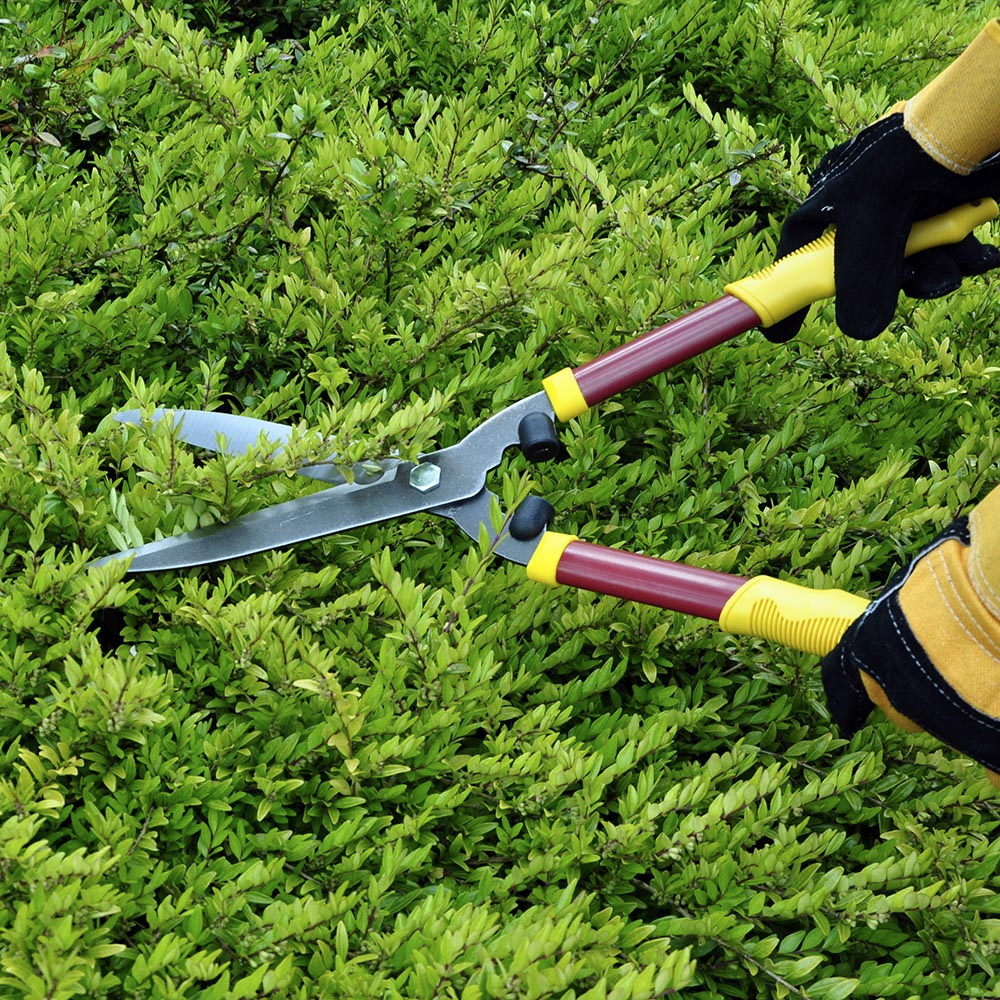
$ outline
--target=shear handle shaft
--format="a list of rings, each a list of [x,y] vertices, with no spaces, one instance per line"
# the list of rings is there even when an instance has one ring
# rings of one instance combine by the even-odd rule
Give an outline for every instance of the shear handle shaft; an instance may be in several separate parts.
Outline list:
[[[634,339],[572,370],[565,369],[542,382],[559,420],[566,420],[579,415],[591,407],[680,364],[684,361],[760,325],[760,318],[752,308],[733,296],[725,296]]]
[[[720,572],[621,551],[581,541],[569,535],[546,532],[527,567],[528,576],[537,582],[566,585],[687,614],[718,620],[728,600],[748,581],[743,578]]]
[[[816,590],[761,575],[750,579],[590,544],[570,536],[549,532],[543,538],[527,569],[529,577],[538,582],[565,585],[717,621],[725,632],[764,638],[807,653],[824,655],[832,650],[848,627],[869,604],[864,598],[838,590]]]

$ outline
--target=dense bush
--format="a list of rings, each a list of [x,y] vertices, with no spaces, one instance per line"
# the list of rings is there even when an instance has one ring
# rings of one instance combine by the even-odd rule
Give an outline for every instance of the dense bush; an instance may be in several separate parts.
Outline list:
[[[713,625],[583,593],[543,589],[431,516],[387,524],[218,567],[130,579],[87,561],[135,541],[218,521],[298,494],[293,458],[334,447],[348,460],[450,444],[489,413],[537,388],[539,379],[716,297],[723,284],[769,261],[779,219],[806,189],[807,166],[824,150],[915,89],[965,46],[993,10],[986,4],[604,0],[206,4],[23,0],[0,17],[0,456],[3,579],[0,585],[0,997],[483,997],[984,997],[996,995],[1000,802],[977,768],[931,741],[876,722],[848,742],[831,731],[814,658],[720,634]],[[791,346],[749,335],[570,423],[565,462],[529,469],[511,460],[494,482],[508,502],[532,488],[555,503],[559,531],[745,575],[761,572],[870,594],[934,531],[996,482],[994,302],[988,277],[937,303],[903,302],[890,335],[863,346],[838,337],[826,306]],[[302,442],[281,461],[196,455],[162,427],[122,428],[108,415],[126,406],[222,408],[301,426]]]

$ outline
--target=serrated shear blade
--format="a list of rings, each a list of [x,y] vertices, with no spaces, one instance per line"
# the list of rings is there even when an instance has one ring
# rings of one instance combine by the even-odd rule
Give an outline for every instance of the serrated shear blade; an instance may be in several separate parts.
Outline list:
[[[282,548],[386,520],[408,515],[430,506],[427,501],[415,501],[414,492],[407,484],[405,472],[412,466],[402,465],[387,472],[376,492],[362,485],[347,484],[330,488],[240,516],[228,522],[198,529],[155,541],[96,560],[95,565],[129,559],[129,572],[147,572],[187,568],[252,555],[272,549]],[[404,472],[397,481],[399,468]]]

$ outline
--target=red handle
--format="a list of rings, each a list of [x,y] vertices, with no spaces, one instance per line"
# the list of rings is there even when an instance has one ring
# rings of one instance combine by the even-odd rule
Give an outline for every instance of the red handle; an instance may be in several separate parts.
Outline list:
[[[554,582],[717,621],[728,599],[747,581],[742,577],[631,553],[574,540],[557,557]]]
[[[527,568],[529,578],[542,583],[566,585],[718,621],[724,632],[768,639],[797,650],[823,656],[833,650],[851,624],[864,612],[869,603],[865,598],[836,589],[819,590],[764,576],[747,579],[724,573],[622,552],[578,541],[572,536],[549,532],[543,536]]]
[[[588,406],[593,406],[686,360],[761,324],[760,317],[747,305],[733,296],[727,295],[630,341],[573,370],[573,375]]]

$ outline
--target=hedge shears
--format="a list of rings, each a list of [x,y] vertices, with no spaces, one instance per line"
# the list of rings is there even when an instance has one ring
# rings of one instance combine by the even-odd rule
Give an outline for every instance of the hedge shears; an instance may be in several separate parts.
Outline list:
[[[723,631],[767,638],[806,652],[824,656],[869,603],[864,598],[839,590],[816,590],[766,576],[747,578],[603,547],[548,529],[555,511],[543,498],[528,496],[496,531],[490,517],[498,499],[487,487],[487,474],[499,465],[506,449],[517,446],[531,462],[554,458],[563,450],[554,428],[619,393],[760,325],[765,327],[835,292],[833,256],[835,232],[830,233],[749,277],[727,284],[722,297],[577,367],[564,369],[542,381],[542,389],[487,419],[456,445],[419,456],[415,463],[394,459],[360,463],[346,476],[332,460],[299,469],[303,475],[329,483],[328,488],[214,525],[152,542],[96,561],[128,560],[129,573],[181,569],[233,559],[423,512],[448,518],[476,542],[486,529],[495,555],[525,566],[530,580],[570,586],[718,621]],[[154,411],[153,422],[172,420],[178,438],[191,445],[236,456],[265,440],[277,450],[293,436],[291,427],[235,414],[181,409]],[[977,226],[998,216],[998,205],[983,199],[914,225],[906,254],[961,241]],[[114,415],[122,423],[142,423],[141,411],[127,409]]]

